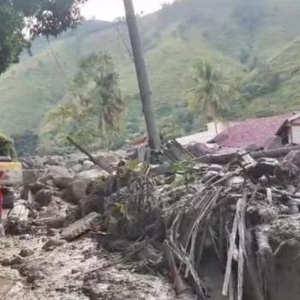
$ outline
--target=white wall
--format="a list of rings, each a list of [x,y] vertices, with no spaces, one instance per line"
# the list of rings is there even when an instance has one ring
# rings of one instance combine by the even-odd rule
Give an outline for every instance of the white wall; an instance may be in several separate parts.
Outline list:
[[[292,126],[291,129],[291,142],[296,144],[300,144],[300,126]]]

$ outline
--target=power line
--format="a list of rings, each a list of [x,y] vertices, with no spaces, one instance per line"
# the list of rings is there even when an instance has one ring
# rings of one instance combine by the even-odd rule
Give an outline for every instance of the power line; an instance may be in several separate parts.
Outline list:
[[[127,43],[120,30],[118,26],[117,27],[118,23],[112,22],[112,26],[114,27],[117,32],[117,33],[123,44],[126,50],[133,62],[134,62],[134,58],[133,54],[130,49],[130,47]]]
[[[58,68],[60,71],[67,84],[69,88],[69,89],[72,93],[75,98],[81,98],[79,94],[77,96],[76,94],[72,88],[72,85],[61,65],[59,60],[56,54],[48,37],[47,38],[47,42],[49,46],[51,53],[53,56]]]

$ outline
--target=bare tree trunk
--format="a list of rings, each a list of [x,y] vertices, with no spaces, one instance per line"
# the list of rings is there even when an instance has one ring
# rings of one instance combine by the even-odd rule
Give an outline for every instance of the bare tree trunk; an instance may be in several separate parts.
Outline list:
[[[127,24],[131,42],[133,52],[134,60],[140,92],[146,124],[150,148],[160,150],[160,139],[156,124],[153,103],[151,97],[151,93],[148,80],[148,76],[144,59],[141,44],[140,36],[135,14],[133,5],[132,0],[123,0],[126,13]]]

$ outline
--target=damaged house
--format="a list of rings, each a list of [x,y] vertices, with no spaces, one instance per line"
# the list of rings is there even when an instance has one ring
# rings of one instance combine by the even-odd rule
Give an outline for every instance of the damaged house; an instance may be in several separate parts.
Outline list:
[[[235,123],[231,125],[225,130],[207,143],[215,144],[223,148],[240,149],[245,149],[250,151],[254,151],[264,149],[274,149],[282,147],[289,144],[300,144],[300,114],[288,114],[262,118],[250,119]]]

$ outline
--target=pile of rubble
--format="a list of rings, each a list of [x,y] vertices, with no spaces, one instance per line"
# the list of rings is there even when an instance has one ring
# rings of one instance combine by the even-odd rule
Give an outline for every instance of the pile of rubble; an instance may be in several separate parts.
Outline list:
[[[20,192],[20,199],[8,219],[6,229],[9,234],[37,233],[46,227],[49,235],[56,237],[43,246],[48,249],[59,246],[62,240],[72,241],[89,231],[98,244],[110,251],[122,252],[123,257],[122,261],[131,264],[133,269],[143,272],[156,274],[168,272],[178,295],[186,299],[238,299],[276,300],[291,299],[298,299],[299,289],[298,283],[300,264],[299,252],[300,248],[300,184],[300,152],[293,151],[280,161],[269,158],[255,158],[244,152],[237,153],[224,165],[199,163],[194,159],[174,162],[167,166],[155,167],[133,161],[124,161],[117,159],[107,164],[113,170],[110,175],[88,161],[75,162],[71,167],[70,162],[55,163],[44,168],[30,169],[30,165],[24,172],[24,186]],[[90,275],[100,270],[97,267],[87,271]]]

